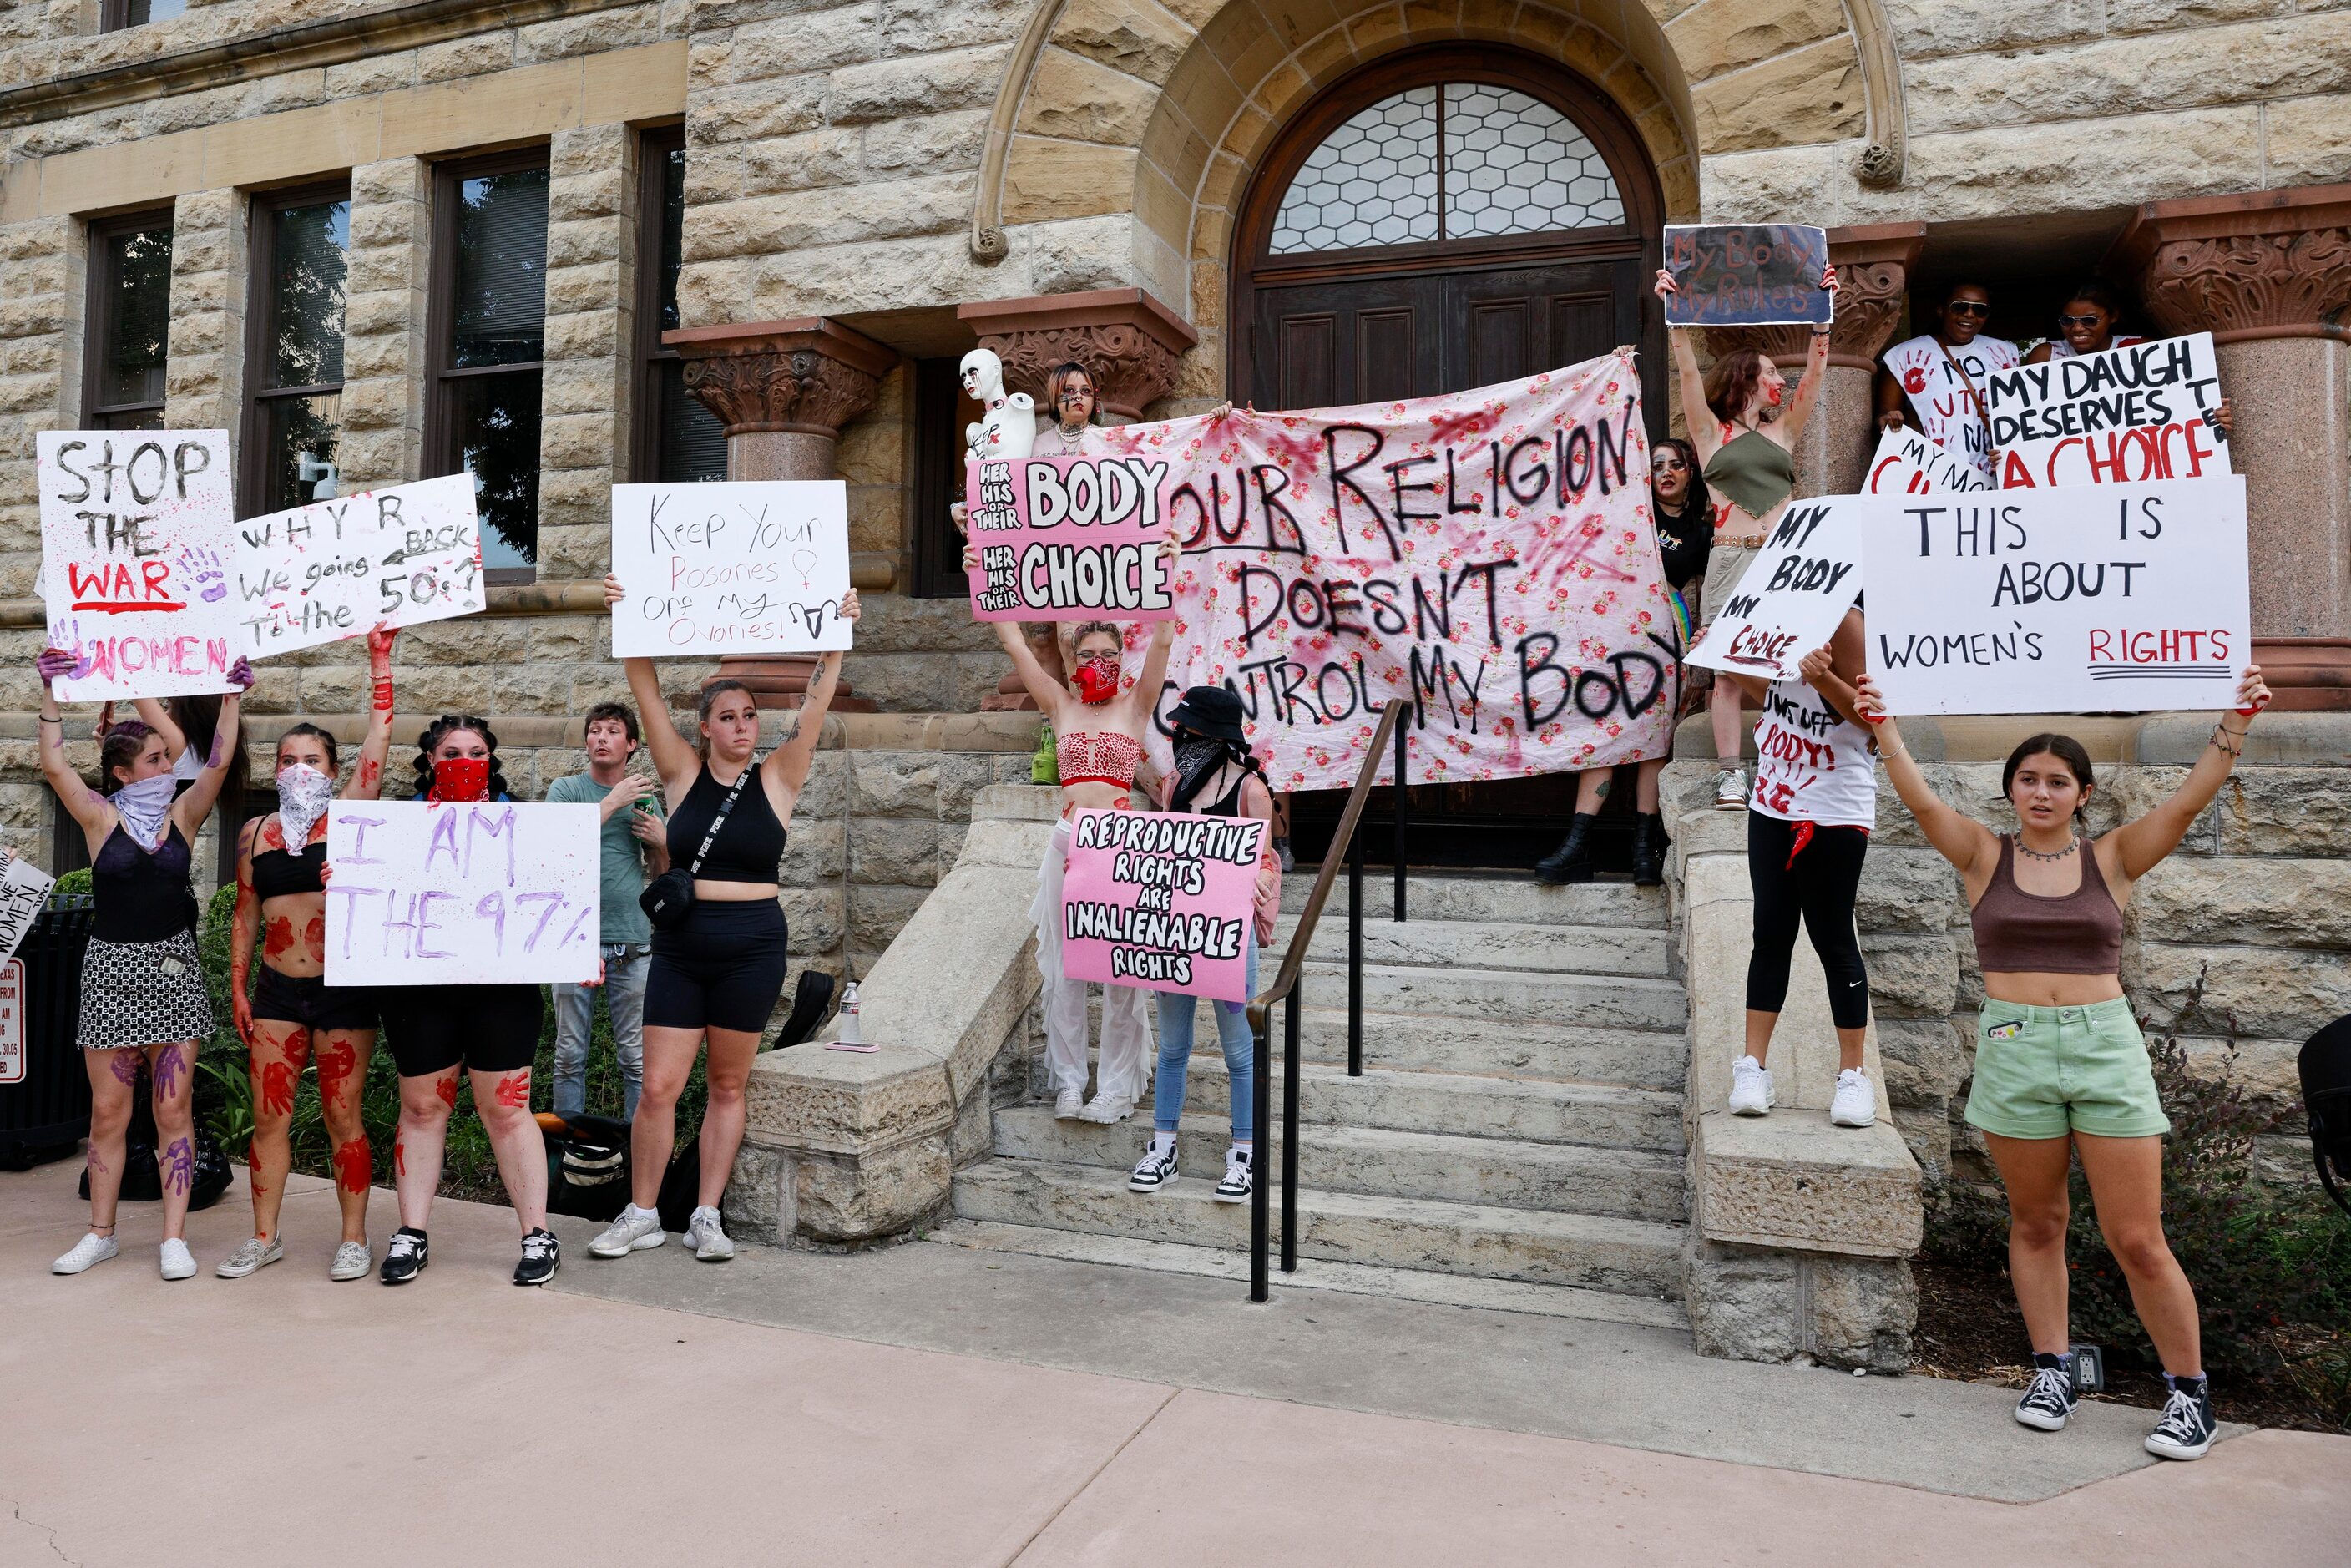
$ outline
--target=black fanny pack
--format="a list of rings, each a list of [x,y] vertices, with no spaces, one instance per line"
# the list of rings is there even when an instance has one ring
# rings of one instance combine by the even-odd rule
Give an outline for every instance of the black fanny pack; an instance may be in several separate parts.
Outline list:
[[[682,870],[674,866],[648,883],[640,894],[640,905],[653,926],[659,930],[676,930],[686,921],[695,902],[694,881],[747,783],[761,764],[755,759],[747,766],[727,792],[689,867]]]

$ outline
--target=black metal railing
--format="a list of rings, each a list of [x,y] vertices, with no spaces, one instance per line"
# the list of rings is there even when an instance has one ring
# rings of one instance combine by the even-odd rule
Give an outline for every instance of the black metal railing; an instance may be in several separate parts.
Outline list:
[[[1348,1070],[1354,1077],[1362,1074],[1363,844],[1358,826],[1390,740],[1394,746],[1394,798],[1395,918],[1405,919],[1405,857],[1406,701],[1398,697],[1386,704],[1273,983],[1249,1004],[1255,1063],[1252,1117],[1260,1150],[1267,1141],[1270,1120],[1270,1023],[1274,1003],[1282,1006],[1284,1087],[1281,1134],[1281,1270],[1293,1273],[1297,1266],[1301,1069],[1301,973],[1343,856],[1350,882]],[[1271,1217],[1270,1186],[1261,1164],[1253,1187],[1250,1301],[1269,1301]]]

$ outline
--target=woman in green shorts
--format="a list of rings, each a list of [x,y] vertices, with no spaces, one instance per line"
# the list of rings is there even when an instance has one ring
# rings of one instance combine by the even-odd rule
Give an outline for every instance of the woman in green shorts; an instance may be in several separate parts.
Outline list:
[[[2215,1434],[2192,1289],[2167,1245],[2161,1221],[2161,1135],[2168,1131],[2145,1047],[2118,977],[2124,909],[2135,883],[2170,853],[2231,772],[2252,719],[2271,699],[2256,665],[2240,678],[2236,727],[2220,718],[2198,762],[2168,800],[2092,841],[2079,831],[2094,783],[2089,757],[2072,737],[2046,733],[2028,738],[2009,757],[2001,779],[2020,831],[1997,835],[1941,801],[1909,755],[1874,682],[1859,683],[1856,707],[1875,725],[1888,777],[1931,844],[1962,873],[1985,988],[1967,1120],[1981,1131],[2009,1195],[2011,1271],[2034,1352],[2035,1376],[2014,1414],[2024,1426],[2059,1430],[2079,1396],[2068,1349],[2066,1240],[2069,1161],[2078,1154],[2105,1240],[2126,1274],[2136,1306],[2164,1364],[2170,1397],[2145,1448],[2160,1458],[2195,1459],[2209,1448]]]

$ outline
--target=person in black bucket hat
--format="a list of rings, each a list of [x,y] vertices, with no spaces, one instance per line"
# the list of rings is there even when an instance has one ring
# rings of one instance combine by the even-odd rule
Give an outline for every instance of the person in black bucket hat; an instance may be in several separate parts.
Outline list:
[[[1197,685],[1188,688],[1168,716],[1171,724],[1180,732],[1188,731],[1200,736],[1228,741],[1246,751],[1248,743],[1244,727],[1244,706],[1237,695],[1223,686]]]

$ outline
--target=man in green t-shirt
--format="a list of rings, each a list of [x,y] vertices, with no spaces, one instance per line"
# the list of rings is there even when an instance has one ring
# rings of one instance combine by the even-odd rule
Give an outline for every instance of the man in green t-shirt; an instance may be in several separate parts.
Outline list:
[[[624,1087],[624,1114],[632,1121],[642,1085],[643,1001],[650,959],[651,925],[638,901],[648,878],[661,873],[668,865],[661,787],[648,768],[633,764],[640,746],[635,712],[624,704],[606,701],[590,708],[584,722],[588,771],[556,780],[546,792],[549,802],[595,804],[601,811],[601,940],[605,976],[601,986],[555,984],[557,1034],[554,1054],[553,1110],[566,1118],[584,1113],[586,1077],[597,988],[604,990]]]

